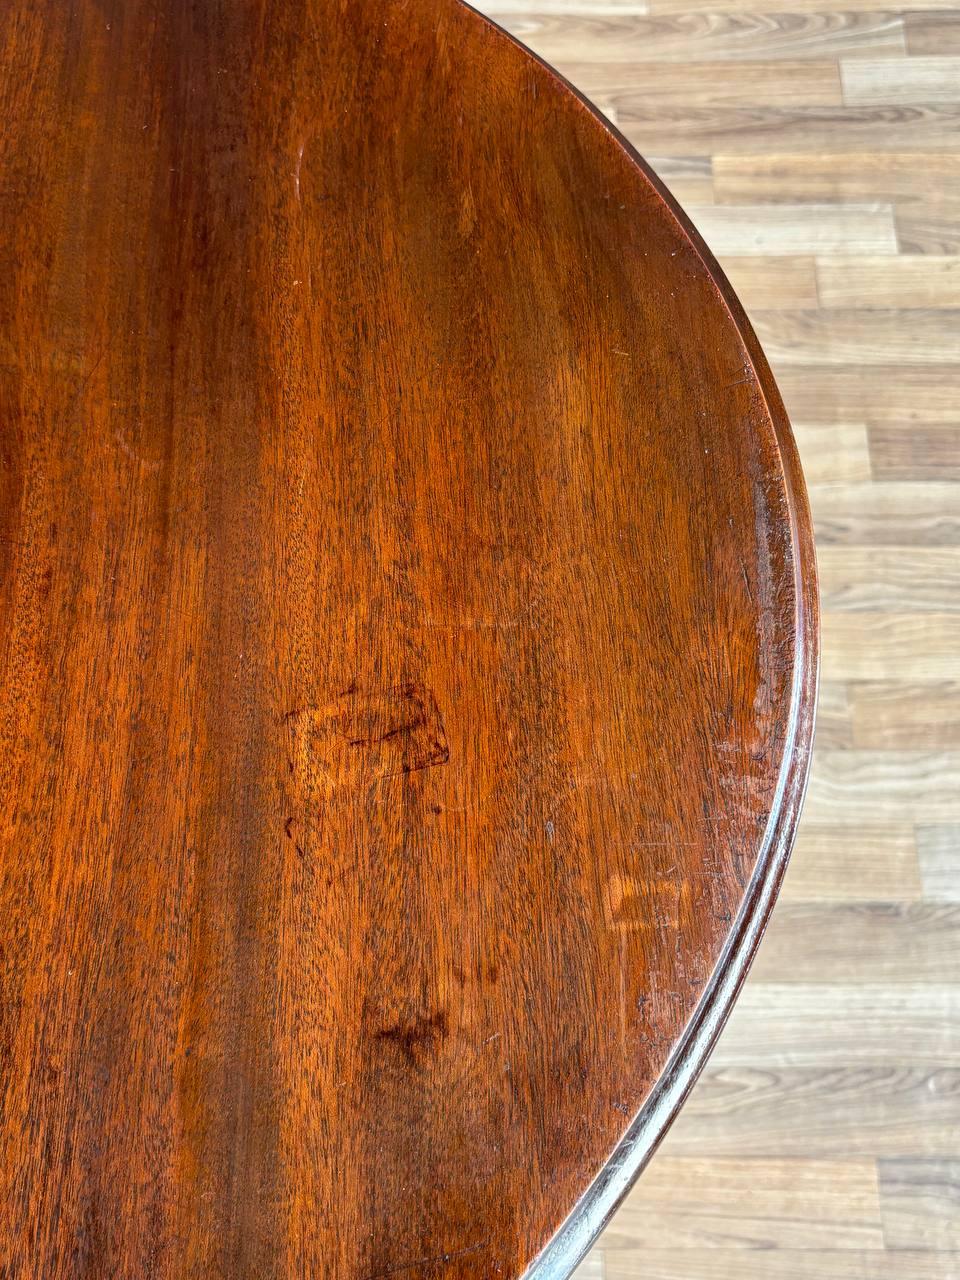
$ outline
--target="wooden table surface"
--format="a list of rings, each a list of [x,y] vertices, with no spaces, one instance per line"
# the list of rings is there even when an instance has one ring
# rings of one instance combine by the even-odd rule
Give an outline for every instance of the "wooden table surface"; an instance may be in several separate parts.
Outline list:
[[[660,174],[719,257],[764,345],[793,423],[814,515],[823,609],[822,682],[811,782],[783,891],[749,978],[709,1065],[659,1151],[591,1254],[583,1275],[604,1280],[960,1280],[960,555],[960,12],[955,0],[844,1],[812,0],[483,0],[484,6],[609,113]]]
[[[637,157],[566,84],[481,17],[452,0],[8,2],[0,14],[0,549],[0,812],[0,1274],[49,1280],[223,1277],[565,1276],[664,1132],[727,1014],[776,894],[806,783],[816,675],[816,597],[810,523],[793,439],[761,349],[709,253]]]

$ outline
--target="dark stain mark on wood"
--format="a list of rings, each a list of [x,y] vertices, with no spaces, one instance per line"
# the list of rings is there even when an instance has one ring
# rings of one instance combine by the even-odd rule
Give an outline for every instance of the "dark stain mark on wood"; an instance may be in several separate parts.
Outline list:
[[[376,1033],[376,1040],[390,1042],[396,1045],[410,1063],[415,1065],[424,1057],[436,1052],[449,1035],[448,1019],[445,1011],[440,1010],[428,1017],[422,1017],[409,1022],[401,1021]]]
[[[350,786],[410,773],[448,763],[450,753],[442,720],[435,696],[424,686],[409,682],[384,690],[361,690],[355,683],[323,708],[292,711],[283,718],[296,727],[295,773],[335,786]]]

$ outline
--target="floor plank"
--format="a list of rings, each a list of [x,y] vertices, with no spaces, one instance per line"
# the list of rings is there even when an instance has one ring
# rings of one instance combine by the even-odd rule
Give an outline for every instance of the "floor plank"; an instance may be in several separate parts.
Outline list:
[[[535,0],[533,7],[538,14],[549,15],[567,18],[576,18],[584,16],[616,16],[644,14],[650,12],[646,0]],[[501,15],[515,15],[526,7],[517,0],[483,0],[474,7],[499,22]]]
[[[947,482],[929,481],[924,483],[880,481],[864,483],[830,483],[830,463],[824,463],[818,469],[824,483],[813,483],[807,471],[819,553],[827,546],[836,545],[855,547],[960,545],[960,507],[956,485]]]
[[[782,310],[808,309],[819,305],[814,260],[809,256],[739,256],[725,253],[720,255],[720,264],[748,313],[775,308]]]
[[[929,901],[960,903],[960,824],[931,825],[923,824],[918,826],[916,833],[919,857],[919,865],[924,895]]]
[[[664,1149],[668,1154],[722,1158],[739,1157],[844,1159],[850,1157],[953,1156],[960,1140],[960,1070],[917,1068],[906,1055],[900,1063],[842,1065],[835,1067],[708,1067],[692,1098],[674,1125]]]
[[[960,376],[960,364],[918,367],[905,365],[892,370],[890,364],[810,365],[796,366],[790,361],[773,362],[781,392],[794,421],[832,423],[836,422],[873,423],[913,431],[915,423],[955,430],[958,421],[956,390]],[[931,436],[929,444],[936,447],[938,455],[930,466],[924,466],[926,441],[918,434],[911,470],[914,474],[877,476],[881,479],[955,479],[954,475],[941,472],[943,455],[954,437],[944,434]]]
[[[846,749],[853,746],[853,722],[847,684],[839,682],[821,681],[819,689],[817,707],[816,740],[819,749]]]
[[[960,1160],[883,1159],[879,1164],[881,1210],[886,1247],[892,1251],[919,1249],[951,1251],[960,1251]]]
[[[829,610],[858,610],[902,612],[932,611],[939,612],[960,612],[960,549],[949,547],[845,547],[823,546],[818,553],[822,608]]]
[[[932,823],[960,821],[960,752],[940,751],[820,751],[814,760],[806,805],[807,819],[822,822],[854,822],[876,820],[925,822]]]
[[[701,107],[695,103],[685,107],[636,106],[622,121],[624,133],[641,152],[660,150],[675,154],[753,157],[766,154],[829,152],[852,155],[889,152],[901,154],[907,149],[928,152],[945,152],[952,161],[960,146],[960,108],[954,105],[825,107],[816,106],[715,108]]]
[[[931,190],[941,198],[947,195],[960,196],[960,153],[938,153],[932,140],[919,140],[918,150],[898,150],[893,146],[851,153],[832,144],[823,155],[812,148],[795,154],[746,152],[715,155],[713,167],[717,199],[721,202],[745,205],[764,202],[798,201],[851,202],[922,200]]]
[[[875,1166],[869,1159],[836,1161],[765,1159],[705,1159],[663,1156],[649,1167],[645,1177],[628,1196],[607,1232],[606,1249],[611,1253],[619,1249],[669,1247],[679,1250],[705,1242],[719,1248],[766,1249],[775,1241],[780,1248],[866,1249],[883,1247]]]
[[[824,678],[834,680],[880,680],[888,678],[892,671],[899,680],[951,680],[957,677],[957,655],[960,650],[960,617],[955,614],[864,612],[837,612],[826,612],[822,618],[822,656],[821,667]]]
[[[783,902],[772,920],[754,965],[755,981],[823,983],[859,981],[910,982],[936,982],[946,970],[960,973],[960,906],[954,904],[900,903],[867,901],[836,904]],[[960,1144],[960,1084],[951,1105],[957,1107],[957,1127],[952,1140]],[[872,886],[862,886],[864,892],[873,894]]]
[[[960,256],[859,255],[847,258],[827,257],[818,260],[815,267],[817,290],[820,305],[828,309],[848,309],[871,310],[879,308],[960,309]],[[900,316],[900,322],[906,327],[910,319]]]
[[[758,7],[757,0],[650,0],[650,13],[697,12],[754,12]],[[776,12],[801,13],[820,10],[824,5],[824,0],[763,0],[763,12]],[[906,0],[897,7],[902,12],[918,9],[926,10],[951,10],[954,6],[954,0]],[[876,6],[875,0],[844,0],[844,9],[849,12],[872,11]]]
[[[869,448],[873,472],[880,480],[960,480],[960,426],[929,426],[917,427],[883,423],[873,425],[868,429]]]
[[[899,366],[960,364],[960,310],[946,313],[936,310],[911,311],[907,319],[896,309],[872,310],[844,309],[840,310],[795,312],[777,311],[754,313],[751,318],[770,360],[777,368],[801,365],[826,366],[895,364]],[[715,213],[728,212],[718,207]]]
[[[873,682],[857,682],[848,687],[848,700],[852,722],[850,745],[859,748],[901,750],[930,749],[960,749],[960,681],[934,681],[911,683],[886,680]]]
[[[960,56],[942,55],[892,59],[888,61],[880,59],[840,59],[840,70],[844,102],[850,104],[921,104],[935,102],[960,103]]]
[[[891,207],[885,204],[844,206],[807,204],[789,205],[784,204],[746,207],[718,206],[688,210],[694,223],[715,253],[735,255],[756,254],[794,255],[844,253],[857,246],[876,254],[896,254],[897,242]]]
[[[904,17],[896,12],[807,12],[679,13],[648,15],[549,15],[538,11],[500,16],[497,20],[549,62],[565,64],[567,74],[587,50],[592,63],[654,62],[690,63],[701,45],[713,60],[816,59],[897,54],[905,51]]]
[[[960,983],[951,986],[945,973],[937,983],[892,984],[881,982],[814,984],[747,982],[711,1060],[712,1068],[747,1067],[757,1070],[802,1068],[828,1070],[858,1066],[875,1068],[902,1064],[905,1051],[914,1067],[927,1071],[960,1070]]]
[[[960,1259],[944,1254],[843,1250],[834,1251],[813,1249],[748,1251],[742,1249],[703,1248],[678,1250],[611,1250],[607,1255],[606,1280],[960,1280]]]
[[[872,476],[868,427],[861,423],[839,423],[835,425],[807,424],[795,417],[794,432],[808,485],[842,485],[846,487],[856,482],[869,481]]]
[[[861,824],[852,830],[849,826],[818,823],[807,817],[801,826],[781,893],[781,904],[853,902],[862,901],[865,894],[878,901],[902,902],[918,899],[922,893],[915,830],[910,823]]]
[[[960,255],[960,201],[953,197],[943,197],[936,188],[919,188],[925,193],[915,200],[898,203],[894,208],[894,215],[900,249],[903,254]]]
[[[810,105],[837,106],[841,103],[841,89],[835,62],[808,60],[790,62],[753,60],[739,64],[733,76],[724,62],[670,62],[588,63],[574,61],[569,64],[569,78],[599,106],[614,109],[619,120],[629,121],[652,105],[683,107],[694,94],[703,107],[772,106]]]
[[[940,10],[919,11],[902,15],[907,45],[907,52],[912,55],[925,55],[960,54],[960,13],[956,9],[952,11]]]

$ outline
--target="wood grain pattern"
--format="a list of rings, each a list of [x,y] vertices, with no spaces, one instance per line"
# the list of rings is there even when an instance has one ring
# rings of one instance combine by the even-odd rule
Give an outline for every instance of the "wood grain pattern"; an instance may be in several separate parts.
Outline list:
[[[863,748],[912,749],[946,748],[960,749],[960,681],[932,681],[910,684],[891,681],[861,682],[853,685],[851,691],[851,744]]]
[[[840,974],[843,980],[882,981],[890,983],[936,981],[942,973],[960,970],[960,909],[947,904],[866,902],[862,901],[826,906],[820,903],[784,904],[768,931],[755,969],[759,981],[831,983]],[[950,1152],[960,1137],[960,1117],[942,1134]],[[945,1109],[951,1114],[960,1097],[952,1099]],[[810,946],[811,935],[816,937],[816,946]]]
[[[813,11],[725,13],[715,11],[643,15],[602,12],[603,5],[592,3],[582,11],[550,14],[539,2],[529,11],[497,16],[500,23],[551,63],[563,63],[565,69],[588,56],[592,64],[638,62],[691,64],[701,49],[714,60],[729,59],[738,63],[749,60],[791,59],[901,53],[905,50],[904,16],[884,11],[858,13]],[[930,19],[930,14],[915,14],[910,17]]]
[[[806,471],[810,484],[820,486],[869,481],[872,474],[868,427],[864,423],[810,424],[798,422],[795,428],[796,436],[807,460]]]
[[[853,728],[852,723],[852,713],[848,686],[842,683],[832,682],[821,684],[818,697],[818,722],[817,741],[819,746],[845,749],[852,745]]]
[[[960,309],[960,256],[876,256],[861,254],[849,259],[825,258],[816,264],[816,276],[819,301],[824,308],[872,309],[877,308],[921,309],[925,308]]]
[[[960,53],[960,14],[955,9],[951,11],[923,11],[905,14],[903,20],[907,51],[912,55],[939,55]]]
[[[888,983],[882,980],[863,982],[860,974],[843,983],[790,983],[758,982],[746,985],[738,1001],[736,1017],[731,1019],[711,1063],[711,1071],[729,1068],[831,1070],[854,1067],[869,1069],[901,1066],[907,1046],[912,1067],[926,1071],[960,1070],[960,984],[951,982],[945,970],[942,982]],[[642,1178],[633,1195],[643,1197],[644,1185]],[[736,1148],[728,1152],[728,1160],[737,1159]],[[902,1151],[909,1152],[909,1138]]]
[[[702,106],[722,106],[745,102],[767,101],[772,105],[789,105],[798,101],[828,106],[841,103],[841,89],[835,62],[804,59],[791,62],[753,60],[740,65],[736,76],[730,76],[728,67],[722,63],[632,61],[626,64],[569,62],[568,77],[602,109],[614,111],[618,120],[626,120],[650,104],[683,105],[695,94]]]
[[[924,1249],[960,1253],[960,1160],[891,1159],[880,1162],[880,1184],[881,1208],[885,1236],[892,1250]]]
[[[885,61],[878,59],[839,60],[844,103],[879,103],[912,104],[937,102],[960,103],[960,57],[947,55]]]
[[[689,1157],[680,1163],[665,1155],[649,1167],[644,1184],[626,1202],[608,1232],[611,1250],[642,1246],[682,1249],[703,1240],[720,1247],[768,1250],[771,1243],[767,1233],[775,1220],[788,1235],[786,1245],[801,1248],[881,1248],[883,1243],[876,1166],[869,1160],[807,1161],[801,1166],[790,1160],[724,1160]],[[825,1187],[839,1193],[830,1201],[836,1212],[832,1215],[823,1213]]]
[[[828,612],[823,615],[824,648],[822,668],[824,678],[832,681],[853,680],[885,680],[892,675],[899,680],[939,681],[955,679],[957,673],[957,654],[960,647],[960,616],[954,613],[903,613],[861,611],[857,612]]]
[[[1,558],[0,1137],[0,1273],[39,1280],[435,1276],[565,1275],[660,1138],[721,1028],[776,895],[805,784],[816,681],[815,587],[810,527],[794,445],[772,377],[736,299],[698,238],[636,155],[555,75],[473,11],[450,0],[265,3],[10,0],[0,15],[0,275]]]
[[[949,822],[960,819],[960,752],[942,751],[920,751],[900,752],[893,756],[886,752],[854,749],[850,751],[820,751],[814,764],[808,801],[808,814],[811,820],[834,823],[840,817],[850,822],[871,820]]]
[[[628,86],[630,65],[669,61],[675,83],[685,67],[725,64],[682,103],[633,91],[621,123],[709,237],[764,336],[795,430],[809,485],[827,602],[816,754],[823,760],[766,942],[724,1036],[661,1151],[668,1171],[654,1183],[659,1154],[632,1194],[630,1231],[614,1222],[593,1254],[611,1280],[960,1280],[955,1177],[942,1167],[960,1152],[957,1039],[958,962],[953,909],[960,900],[960,822],[946,814],[960,783],[948,761],[957,751],[960,633],[952,552],[960,543],[960,362],[956,354],[960,196],[956,60],[960,52],[960,15],[956,3],[830,6],[823,0],[652,0],[648,14],[621,13],[603,0],[578,0],[548,15],[539,0],[512,0],[511,28],[565,72],[589,67],[592,91]],[[823,1240],[816,1225],[842,1222],[856,1201],[856,1184],[803,1174],[853,1159],[873,1164],[881,1198],[881,1238],[867,1249],[841,1230]],[[815,102],[800,79],[765,99],[743,69],[753,62],[787,71],[801,60],[835,65],[847,91],[840,107]],[[770,1161],[795,1172],[813,1199],[795,1214],[789,1194],[762,1200],[753,1193]],[[720,1214],[711,1181],[741,1189],[740,1204]],[[694,172],[700,188],[681,188]]]
[[[853,840],[848,824],[831,825],[805,821],[800,829],[795,850],[782,892],[783,902],[814,902],[825,906],[837,901],[864,901],[865,889],[874,901],[889,902],[913,901],[922,895],[917,855],[917,838],[911,824],[860,824]]]
[[[954,383],[960,366],[953,364],[929,365],[924,367],[898,366],[893,377],[889,363],[872,364],[831,362],[827,351],[819,364],[783,362],[778,369],[778,383],[790,399],[796,420],[814,423],[848,422],[869,424],[870,447],[876,479],[954,479],[953,474],[942,471],[943,458],[926,460],[936,446],[948,457],[956,457],[952,442],[956,442]],[[884,437],[874,434],[878,426],[905,450],[914,438],[914,475],[878,474],[878,447]],[[933,429],[929,437],[925,435],[927,424]],[[910,317],[904,318],[905,329]]]
[[[718,253],[743,254],[768,254],[775,248],[778,253],[807,255],[844,253],[854,244],[869,244],[873,253],[895,255],[897,246],[892,207],[882,204],[857,206],[813,205],[794,206],[779,204],[750,207],[718,207],[689,210],[690,214],[709,236]]]
[[[926,825],[918,827],[917,836],[920,869],[925,897],[933,901],[960,902],[960,824]]]
[[[960,612],[960,550],[952,547],[873,548],[833,547],[822,548],[819,558],[824,608],[832,610],[864,610],[900,612]]]
[[[960,1273],[956,1259],[952,1254],[909,1251],[887,1253],[882,1250],[749,1250],[734,1248],[707,1248],[678,1250],[668,1248],[643,1251],[643,1280],[676,1280],[679,1265],[683,1265],[682,1280],[807,1280],[811,1275],[820,1280],[905,1280],[958,1280]],[[636,1254],[627,1250],[609,1252],[603,1274],[604,1280],[637,1280]]]
[[[922,1157],[948,1158],[955,1153],[960,1129],[956,1108],[960,1099],[960,1073],[954,1068],[915,1067],[908,1056],[898,1062],[820,1066],[710,1067],[669,1134],[669,1150],[677,1159],[741,1160],[748,1169],[755,1158],[797,1161],[897,1157],[906,1149]],[[821,1188],[824,1198],[843,1201],[839,1186]],[[778,1250],[785,1243],[774,1225],[772,1242]],[[839,1240],[839,1247],[850,1249],[852,1240]],[[813,1253],[828,1252],[818,1241]],[[636,1195],[642,1200],[646,1189],[641,1185]]]
[[[898,241],[903,252],[913,254],[960,255],[960,224],[958,220],[960,205],[953,197],[938,201],[934,192],[927,200],[915,203],[895,213]]]
[[[862,203],[871,201],[918,202],[960,194],[960,155],[937,151],[934,138],[917,131],[916,150],[897,150],[890,146],[874,150],[851,150],[842,146],[845,136],[839,127],[826,154],[816,154],[812,143],[795,154],[762,153],[722,154],[712,157],[718,198],[726,203],[778,203],[784,200],[818,202]],[[928,186],[920,186],[921,173]],[[857,112],[843,113],[857,119]]]
[[[796,256],[764,257],[723,254],[719,258],[724,271],[745,307],[751,310],[790,309],[804,310],[817,306],[818,299],[815,263],[812,257]],[[691,202],[703,205],[702,198]]]
[[[886,360],[896,362],[898,366],[925,364],[939,365],[960,364],[960,310],[944,313],[938,310],[911,312],[907,324],[896,309],[872,310],[865,314],[856,309],[795,313],[755,313],[754,319],[757,330],[779,367],[810,365],[820,368],[825,364],[881,366]]]
[[[879,479],[898,480],[960,480],[960,427],[951,425],[898,426],[893,423],[877,423],[870,428],[870,447],[875,473]]]
[[[828,481],[814,491],[812,501],[819,545],[884,546],[955,546],[960,544],[960,510],[955,486],[948,481],[930,481],[919,483],[890,481],[845,485],[839,475],[832,484],[828,458],[822,457],[821,473]]]

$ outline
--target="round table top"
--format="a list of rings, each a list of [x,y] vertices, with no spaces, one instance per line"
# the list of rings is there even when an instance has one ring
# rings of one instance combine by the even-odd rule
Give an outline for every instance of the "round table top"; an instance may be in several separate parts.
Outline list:
[[[565,1276],[657,1142],[702,1063],[736,992],[777,891],[806,779],[816,675],[816,605],[810,523],[791,433],[764,358],[728,283],[671,198],[618,133],[542,63],[456,0],[8,1],[0,18],[0,291],[0,750],[4,823],[0,853],[1,1271],[50,1279],[497,1277]]]

